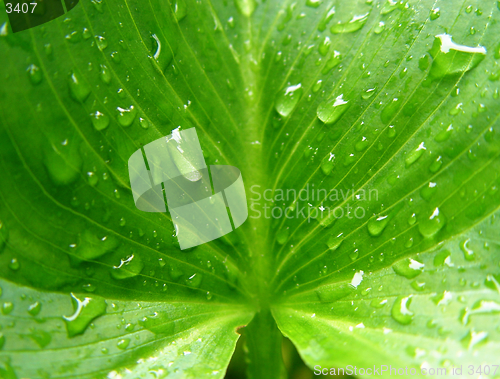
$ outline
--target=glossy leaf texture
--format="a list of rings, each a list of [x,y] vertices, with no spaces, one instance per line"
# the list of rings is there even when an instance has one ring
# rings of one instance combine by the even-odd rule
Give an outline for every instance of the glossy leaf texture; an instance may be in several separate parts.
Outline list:
[[[279,331],[293,342],[309,367],[370,366],[377,364],[419,368],[493,364],[499,353],[500,275],[499,108],[500,11],[496,1],[339,1],[303,0],[299,1],[83,0],[68,15],[40,27],[12,34],[0,3],[0,246],[1,304],[0,373],[6,378],[37,377],[85,378],[104,377],[223,377],[242,326],[248,325],[248,377],[281,377]],[[196,128],[207,164],[233,165],[241,170],[247,193],[250,216],[243,226],[222,238],[181,252],[169,213],[141,213],[134,205],[126,164],[132,153],[177,128]]]

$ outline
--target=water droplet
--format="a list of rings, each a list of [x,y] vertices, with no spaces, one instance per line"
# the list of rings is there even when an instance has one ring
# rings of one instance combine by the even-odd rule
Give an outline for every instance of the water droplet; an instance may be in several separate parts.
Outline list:
[[[72,316],[63,316],[66,326],[68,337],[73,337],[77,335],[82,334],[94,319],[102,315],[106,312],[106,303],[104,299],[100,298],[96,298],[86,297],[82,300],[72,293],[71,294],[74,312]]]
[[[389,123],[396,114],[401,106],[402,103],[399,98],[393,98],[393,100],[388,104],[386,106],[382,111],[381,114],[381,119],[384,124],[385,124]]]
[[[338,24],[333,25],[330,29],[331,32],[335,34],[345,33],[349,33],[357,31],[361,29],[366,23],[368,19],[369,13],[361,15],[355,15],[349,22],[343,23],[339,22]]]
[[[328,248],[332,251],[334,251],[338,249],[342,243],[344,239],[343,233],[338,234],[340,235],[335,236],[333,235],[329,237],[327,244]]]
[[[144,266],[143,262],[138,255],[132,254],[125,258],[120,260],[120,264],[117,266],[113,266],[112,275],[115,279],[125,279],[137,276],[142,270]]]
[[[5,315],[7,315],[11,313],[14,307],[14,304],[11,302],[4,302],[2,306],[2,313]]]
[[[108,43],[104,36],[96,36],[96,44],[99,50],[102,51],[108,46]]]
[[[349,106],[349,101],[345,101],[343,98],[343,94],[338,96],[320,104],[317,109],[317,115],[320,120],[326,124],[333,124],[337,122],[347,110]]]
[[[429,182],[428,185],[423,187],[420,192],[420,195],[424,200],[429,201],[433,197],[436,192],[437,188],[437,184],[434,182]]]
[[[150,124],[148,120],[144,118],[140,117],[139,120],[140,125],[143,129],[147,129],[149,128],[149,124]]]
[[[414,314],[409,309],[410,303],[411,305],[412,295],[405,297],[398,297],[394,303],[391,311],[391,315],[395,321],[403,325],[409,325],[413,319]]]
[[[435,8],[431,10],[430,17],[431,21],[433,21],[439,18],[440,16],[440,10],[439,8]]]
[[[389,221],[389,217],[386,215],[384,216],[374,217],[370,219],[367,225],[368,231],[370,235],[375,237],[381,235],[387,225]]]
[[[422,273],[424,266],[422,263],[417,261],[410,258],[406,258],[394,264],[392,267],[395,273],[408,279],[412,279],[416,277]]]
[[[336,67],[340,64],[342,60],[342,56],[340,52],[339,52],[335,50],[330,54],[330,57],[326,63],[322,70],[322,74],[325,75],[331,70]]]
[[[444,226],[446,222],[446,219],[443,213],[438,209],[440,208],[435,208],[431,215],[427,218],[420,221],[418,225],[419,231],[423,237],[427,238],[431,238],[435,236]]]
[[[80,74],[75,71],[69,76],[69,84],[70,94],[72,98],[76,101],[80,102],[84,102],[89,96],[91,92],[91,89],[89,85]]]
[[[85,230],[82,234],[79,235],[78,242],[76,245],[76,249],[70,257],[70,259],[75,266],[82,261],[90,261],[100,257],[116,248],[119,243],[117,239],[114,235],[103,236],[102,238],[97,236],[89,230]]]
[[[318,49],[320,53],[322,56],[326,56],[327,55],[331,45],[331,41],[329,37],[327,36],[325,36],[323,40],[320,44]]]
[[[409,167],[413,164],[422,156],[426,149],[424,142],[422,142],[416,149],[408,153],[405,159],[405,165],[407,168]]]
[[[40,69],[37,65],[33,64],[31,64],[26,70],[30,81],[33,85],[37,85],[38,84],[42,81],[43,77],[42,71]]]
[[[296,85],[291,85],[287,87],[278,93],[275,100],[275,108],[278,113],[284,117],[286,117],[291,114],[300,99],[302,95],[303,91],[301,84],[300,83]]]
[[[388,302],[387,299],[385,299],[375,298],[371,300],[370,305],[371,306],[375,308],[379,309],[385,306],[387,303]]]
[[[466,239],[460,243],[460,248],[464,255],[464,257],[467,261],[471,261],[475,260],[475,254],[473,250],[469,247],[469,245],[471,241],[470,239]]]
[[[374,31],[377,35],[378,34],[382,33],[385,29],[385,25],[384,21],[381,21],[375,26]]]
[[[306,0],[306,6],[310,7],[315,8],[319,7],[322,2],[322,0]]]
[[[202,280],[202,275],[200,274],[195,273],[188,278],[186,280],[186,285],[193,288],[199,288],[201,284]]]
[[[329,175],[332,171],[335,165],[335,155],[331,153],[328,154],[328,155],[323,158],[321,165],[322,172],[326,175]]]
[[[110,118],[106,115],[98,111],[95,112],[90,115],[94,128],[98,131],[101,131],[105,129],[109,126],[110,120]]]
[[[376,88],[370,88],[368,89],[362,93],[362,99],[366,100],[372,97],[376,92]]]
[[[318,25],[318,30],[320,31],[324,31],[329,23],[333,17],[335,13],[335,6],[331,6],[325,14]]]
[[[495,315],[500,313],[500,305],[498,302],[490,300],[480,300],[473,305],[471,309],[466,308],[462,312],[460,317],[463,325],[467,325],[469,323],[471,315]]]
[[[477,346],[483,344],[487,341],[488,333],[484,331],[476,332],[474,330],[470,330],[468,334],[463,338],[461,340],[462,345],[469,350],[473,349]]]
[[[40,313],[41,309],[41,303],[37,301],[36,302],[30,305],[27,310],[29,314],[33,316],[37,316]]]
[[[318,80],[314,85],[312,89],[313,92],[316,92],[321,88],[322,84],[322,80]]]
[[[457,44],[452,40],[452,36],[447,34],[440,34],[435,37],[434,44],[429,52],[433,58],[431,69],[429,75],[432,80],[439,79],[446,76],[462,74],[476,67],[486,56],[486,50],[483,46],[471,47]]]
[[[369,143],[366,137],[363,136],[360,141],[357,142],[354,147],[356,151],[361,152],[365,150],[369,145]]]
[[[104,13],[103,6],[102,0],[91,0],[91,1],[95,8],[99,13]]]
[[[67,140],[65,140],[59,144],[52,144],[45,151],[43,162],[46,167],[50,177],[56,185],[66,185],[75,181],[80,175],[80,169],[82,164],[82,160],[79,154],[79,147],[75,142],[71,143]]]
[[[235,5],[238,11],[238,12],[247,17],[250,17],[253,13],[254,12],[257,5],[257,2],[254,0],[235,0]]]
[[[441,156],[438,156],[432,163],[429,167],[429,171],[433,173],[435,173],[439,171],[443,163],[442,158]]]
[[[103,82],[107,84],[110,84],[112,77],[110,72],[107,66],[103,64],[101,64],[100,67],[100,77]]]
[[[121,126],[126,127],[131,126],[134,121],[137,114],[137,110],[135,109],[133,105],[132,105],[128,108],[124,108],[118,107],[117,109],[119,113],[117,118],[119,123]]]
[[[287,242],[289,234],[289,229],[287,228],[282,228],[276,235],[276,241],[281,245],[285,244]]]
[[[130,339],[128,338],[122,338],[124,339],[120,339],[117,343],[117,347],[122,350],[126,350],[130,343]]]

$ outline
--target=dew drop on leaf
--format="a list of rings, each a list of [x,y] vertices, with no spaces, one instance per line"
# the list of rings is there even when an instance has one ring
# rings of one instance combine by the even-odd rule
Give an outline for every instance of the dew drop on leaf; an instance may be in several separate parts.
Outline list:
[[[257,2],[254,0],[234,0],[235,4],[236,7],[239,13],[247,17],[250,17],[253,13],[254,12],[257,5]]]
[[[394,320],[403,325],[409,325],[413,319],[414,313],[409,309],[412,299],[412,295],[410,295],[406,297],[398,297],[395,301],[391,310],[391,315]]]
[[[429,75],[432,80],[440,79],[447,76],[462,74],[476,67],[485,57],[487,52],[485,47],[482,46],[472,47],[456,44],[453,40],[451,35],[445,34],[440,34],[435,37],[433,46],[429,52],[433,59],[431,68]]]
[[[37,65],[33,64],[31,64],[26,70],[30,81],[33,85],[37,85],[38,84],[42,81],[43,77],[42,71],[40,69]]]
[[[417,261],[410,258],[406,258],[395,263],[392,267],[395,273],[408,279],[412,279],[416,277],[422,273],[424,266],[422,263]]]
[[[120,260],[120,265],[114,266],[111,272],[113,278],[118,279],[125,279],[137,276],[142,270],[144,266],[143,262],[137,254],[133,254],[129,256]]]
[[[82,297],[80,298],[71,292],[71,296],[74,312],[71,316],[63,316],[66,326],[68,337],[73,337],[83,333],[93,320],[102,315],[106,312],[106,304],[105,300],[99,297],[94,298],[90,297]]]
[[[301,97],[303,92],[302,86],[300,83],[295,85],[291,85],[287,87],[278,93],[275,100],[275,109],[281,116],[285,117],[289,116],[294,109]]]
[[[89,96],[91,92],[90,86],[85,80],[78,72],[74,71],[69,78],[69,87],[71,96],[75,101],[83,103]]]
[[[350,21],[343,23],[339,22],[338,24],[333,25],[330,29],[331,32],[335,34],[348,33],[355,32],[359,30],[367,23],[368,17],[370,13],[369,12],[361,15],[355,15]]]
[[[317,115],[320,120],[326,124],[333,124],[337,122],[347,110],[349,106],[349,101],[344,100],[343,94],[338,96],[320,104],[317,109]]]
[[[460,248],[464,255],[464,257],[467,261],[471,261],[475,260],[475,254],[473,250],[469,247],[471,240],[469,239],[463,240],[465,241],[460,242]]]
[[[106,115],[99,111],[95,111],[97,112],[91,114],[90,116],[94,127],[96,131],[101,131],[105,129],[109,126],[110,120],[110,118]]]
[[[124,339],[120,339],[117,343],[117,347],[122,350],[126,350],[130,343],[130,339],[128,338],[122,338]]]
[[[119,107],[117,108],[118,114],[117,119],[120,125],[124,127],[129,127],[134,121],[137,114],[137,110],[135,109],[133,105],[131,105],[131,106],[127,108],[123,108]]]
[[[443,213],[438,209],[440,208],[435,208],[429,217],[425,218],[419,222],[418,227],[420,232],[423,237],[427,238],[431,238],[435,236],[444,226],[446,222],[446,219]]]
[[[417,161],[422,156],[426,149],[424,142],[422,142],[416,149],[408,153],[405,159],[405,165],[407,168],[409,167]]]

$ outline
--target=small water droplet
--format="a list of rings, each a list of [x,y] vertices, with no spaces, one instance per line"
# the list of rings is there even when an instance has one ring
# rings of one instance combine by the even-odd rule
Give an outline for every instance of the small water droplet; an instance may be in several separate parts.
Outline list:
[[[114,266],[111,272],[113,278],[118,279],[125,279],[137,276],[142,270],[144,266],[143,262],[137,254],[132,254],[120,260],[120,265]]]
[[[40,69],[37,65],[33,64],[32,64],[30,65],[29,65],[26,71],[27,71],[28,77],[30,81],[33,85],[37,85],[38,84],[42,81],[43,77],[42,71]]]
[[[130,339],[128,338],[122,338],[124,339],[120,339],[117,343],[117,347],[122,350],[126,350],[130,343]]]

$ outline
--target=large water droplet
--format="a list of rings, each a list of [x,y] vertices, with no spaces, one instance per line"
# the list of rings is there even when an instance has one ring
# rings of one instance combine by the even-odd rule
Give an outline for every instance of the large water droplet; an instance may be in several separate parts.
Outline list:
[[[84,297],[83,300],[77,297],[75,294],[71,293],[71,295],[74,311],[73,315],[69,316],[63,316],[64,321],[65,320],[68,337],[73,337],[79,334],[82,334],[92,321],[106,312],[106,303],[104,299],[98,298]]]
[[[440,34],[435,37],[434,44],[429,52],[433,58],[431,69],[429,73],[430,78],[434,80],[442,78],[446,76],[462,74],[476,67],[485,57],[487,52],[484,46],[471,47],[457,44],[452,40],[452,36],[447,34]]]
[[[409,308],[412,299],[412,295],[405,297],[398,297],[394,303],[391,311],[391,315],[395,321],[403,325],[409,325],[413,319],[414,313],[409,310]]]
[[[82,164],[82,160],[80,156],[78,147],[75,142],[68,142],[68,140],[64,140],[61,144],[51,144],[49,148],[45,150],[43,162],[46,167],[52,181],[57,185],[66,185],[72,183],[79,177]]]
[[[96,259],[113,250],[117,247],[119,243],[117,238],[113,235],[110,235],[99,237],[89,230],[85,230],[82,234],[79,235],[78,242],[75,250],[74,255],[70,255],[70,259],[73,264],[78,264],[82,261],[88,261]]]
[[[440,208],[435,208],[429,217],[424,219],[420,221],[418,225],[419,231],[423,237],[427,238],[431,238],[435,236],[444,226],[446,222],[446,219],[443,213],[438,209]]]
[[[284,117],[287,117],[293,110],[299,101],[303,91],[301,84],[300,83],[296,85],[291,85],[287,87],[278,93],[275,100],[275,108],[278,113]]]
[[[406,258],[394,264],[392,267],[396,274],[403,276],[409,279],[413,279],[422,273],[424,266],[422,263],[417,261],[410,258]]]
[[[317,115],[320,120],[326,124],[333,124],[337,122],[347,110],[349,106],[349,101],[345,101],[343,98],[343,94],[338,96],[320,104],[317,109]]]
[[[97,131],[101,131],[105,129],[109,126],[110,120],[108,116],[98,111],[95,112],[90,115],[91,117],[92,123],[94,127]]]
[[[422,156],[426,149],[424,142],[422,142],[416,149],[408,153],[405,159],[405,165],[407,168],[411,166],[414,163]]]
[[[119,123],[121,126],[126,127],[131,126],[134,121],[137,114],[137,110],[135,109],[133,105],[132,105],[128,108],[124,108],[118,107],[117,109],[119,113],[117,118]]]
[[[464,257],[467,261],[471,261],[475,260],[475,255],[474,251],[470,248],[470,244],[471,240],[470,239],[466,239],[460,243],[460,248],[464,255]]]
[[[333,25],[330,29],[331,32],[335,34],[345,33],[349,33],[357,31],[361,29],[366,23],[368,19],[369,12],[362,15],[356,15],[348,22],[344,23],[340,23]]]
[[[138,255],[134,254],[120,260],[120,264],[116,266],[113,266],[112,275],[115,279],[124,279],[134,277],[138,275],[142,270],[144,266],[143,262]]]
[[[69,78],[69,84],[70,94],[73,99],[79,102],[84,102],[89,96],[91,92],[91,88],[89,84],[85,80],[78,72],[74,71]]]

